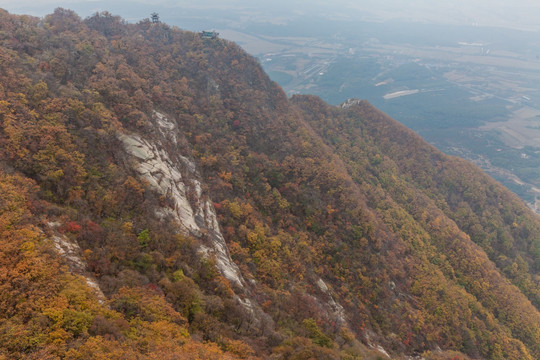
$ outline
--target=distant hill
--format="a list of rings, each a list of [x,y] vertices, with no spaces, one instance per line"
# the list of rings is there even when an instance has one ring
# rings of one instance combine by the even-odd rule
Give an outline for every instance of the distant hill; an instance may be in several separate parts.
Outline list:
[[[211,39],[146,19],[134,25],[104,12],[83,20],[70,10],[60,9],[42,19],[0,13],[0,359],[256,359],[413,359],[538,359],[540,355],[540,221],[522,201],[470,163],[443,154],[365,101],[351,100],[336,108],[313,96],[295,96],[290,99],[266,76],[258,62],[232,43],[218,38]]]

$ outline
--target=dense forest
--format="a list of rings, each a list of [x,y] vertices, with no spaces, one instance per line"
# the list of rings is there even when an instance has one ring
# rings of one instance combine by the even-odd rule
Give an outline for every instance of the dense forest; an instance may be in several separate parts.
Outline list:
[[[146,19],[132,25],[106,12],[82,19],[70,10],[60,9],[42,19],[0,12],[0,359],[402,359],[540,359],[540,220],[520,199],[466,161],[444,155],[413,133],[366,102],[353,100],[335,108],[310,95],[289,98],[266,76],[258,62],[230,41],[211,39]]]

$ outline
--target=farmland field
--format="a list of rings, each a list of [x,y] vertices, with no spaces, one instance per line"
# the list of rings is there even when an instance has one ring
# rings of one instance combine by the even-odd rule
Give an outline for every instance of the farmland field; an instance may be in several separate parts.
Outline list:
[[[288,95],[301,93],[318,95],[329,102],[337,105],[350,98],[362,98],[367,100],[419,134],[446,153],[463,157],[474,162],[523,198],[536,211],[540,194],[540,137],[540,47],[529,33],[508,30],[443,26],[432,28],[427,25],[416,25],[409,28],[402,23],[362,23],[352,32],[350,24],[337,26],[335,31],[324,34],[317,30],[297,32],[295,27],[248,28],[243,31],[223,32],[257,57],[270,76],[284,88]],[[516,41],[524,38],[528,41]]]

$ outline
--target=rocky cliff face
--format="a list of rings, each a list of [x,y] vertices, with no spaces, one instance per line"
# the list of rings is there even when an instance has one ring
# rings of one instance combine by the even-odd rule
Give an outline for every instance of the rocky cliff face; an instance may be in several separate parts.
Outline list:
[[[156,111],[151,121],[156,133],[152,135],[143,137],[137,133],[119,135],[127,153],[131,156],[134,162],[133,166],[138,173],[141,180],[148,182],[151,188],[159,194],[169,200],[169,205],[155,209],[156,215],[162,219],[172,218],[177,224],[180,231],[186,235],[191,235],[201,239],[202,243],[199,249],[201,256],[215,259],[217,267],[223,276],[235,285],[238,292],[237,299],[248,312],[255,314],[260,312],[247,296],[249,291],[237,265],[231,259],[228,247],[222,234],[211,198],[203,192],[203,185],[195,164],[186,151],[187,142],[180,132],[175,122],[163,114]]]
[[[54,247],[58,253],[64,260],[72,273],[82,276],[87,284],[94,292],[100,303],[105,303],[106,297],[103,293],[96,278],[91,274],[85,261],[82,257],[82,252],[78,244],[65,235],[58,231],[58,229],[61,224],[57,222],[49,222],[46,231],[50,234]]]
[[[252,326],[259,327],[261,321],[266,321],[265,327],[271,326],[272,319],[261,310],[260,306],[250,295],[256,286],[256,282],[247,283],[236,264],[232,261],[229,250],[219,225],[215,209],[209,195],[204,192],[200,174],[194,161],[190,157],[191,149],[174,121],[162,113],[155,111],[151,122],[155,132],[151,135],[147,134],[143,137],[138,133],[122,134],[118,136],[132,160],[132,165],[139,175],[140,179],[147,182],[153,190],[168,200],[168,205],[155,209],[155,215],[163,220],[173,219],[183,234],[195,236],[202,241],[199,250],[200,256],[214,259],[220,273],[234,285],[236,290],[236,299],[249,314],[253,322]],[[341,326],[348,328],[345,310],[334,298],[327,284],[320,278],[315,282],[320,291],[313,299],[320,311],[326,312],[328,318],[335,318]],[[379,345],[369,345],[375,348]]]

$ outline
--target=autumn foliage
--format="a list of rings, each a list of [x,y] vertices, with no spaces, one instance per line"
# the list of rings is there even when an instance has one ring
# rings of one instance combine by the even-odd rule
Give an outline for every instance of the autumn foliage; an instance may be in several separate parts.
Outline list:
[[[364,101],[343,109],[330,106],[312,95],[289,98],[264,73],[258,63],[236,45],[221,39],[203,39],[197,34],[144,20],[132,25],[106,11],[83,20],[69,10],[59,9],[42,19],[0,13],[0,359],[238,359],[375,359],[383,356],[377,345],[397,357],[420,355],[427,359],[538,359],[540,355],[540,220],[515,196],[467,162],[444,155]],[[205,195],[211,200],[230,254],[246,281],[245,290],[230,282],[211,257],[203,257],[200,250],[205,234],[189,234],[159,211],[172,205],[170,197],[158,193],[137,173],[118,136],[133,133],[155,140],[155,110],[164,114],[177,125],[178,148],[196,165]],[[74,255],[65,255],[70,243]],[[187,194],[195,207],[197,197]]]

